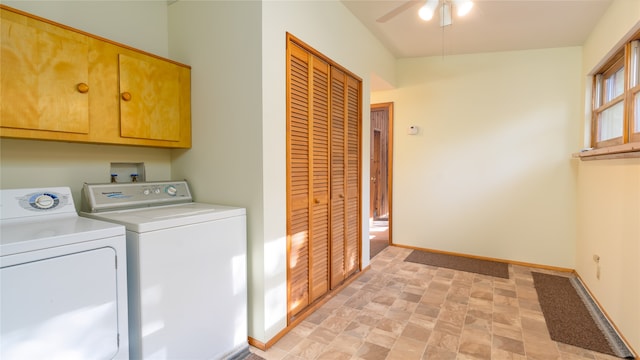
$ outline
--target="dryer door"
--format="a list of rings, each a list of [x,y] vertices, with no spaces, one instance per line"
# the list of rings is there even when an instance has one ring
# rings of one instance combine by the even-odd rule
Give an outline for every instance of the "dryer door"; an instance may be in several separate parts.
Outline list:
[[[46,358],[75,359],[112,359],[118,351],[117,297],[116,286],[116,252],[111,246],[96,249],[45,258],[46,250],[3,257],[1,262],[0,277],[0,359],[42,359]],[[40,258],[34,259],[36,253],[40,253]]]

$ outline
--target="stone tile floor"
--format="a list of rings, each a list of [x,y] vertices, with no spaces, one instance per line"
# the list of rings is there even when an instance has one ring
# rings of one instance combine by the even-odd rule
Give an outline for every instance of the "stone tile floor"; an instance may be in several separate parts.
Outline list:
[[[550,339],[539,304],[530,271],[553,273],[555,272],[514,265],[509,266],[510,280],[412,263],[402,261],[412,250],[392,246],[385,249],[372,260],[370,269],[313,313],[265,352],[252,347],[251,351],[267,360],[340,359],[386,360],[437,359],[594,359],[601,360],[618,358],[555,342]]]

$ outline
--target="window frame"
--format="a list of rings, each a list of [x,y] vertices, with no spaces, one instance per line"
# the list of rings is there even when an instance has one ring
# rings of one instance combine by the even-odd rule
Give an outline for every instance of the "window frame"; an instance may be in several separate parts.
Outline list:
[[[632,84],[632,61],[635,60],[635,72],[640,71],[640,49],[638,49],[634,60],[632,54],[634,41],[640,40],[640,30],[632,36],[600,67],[593,74],[591,102],[591,148],[596,149],[602,149],[623,146],[630,144],[632,148],[636,148],[635,143],[640,143],[640,109],[635,110],[636,96],[640,97],[640,75],[636,74],[635,85]],[[621,136],[600,141],[599,137],[601,130],[601,114],[621,103],[623,104],[622,132]],[[623,93],[606,102],[606,79],[624,68],[623,83]]]
[[[638,32],[635,37],[628,44],[630,56],[629,59],[630,63],[628,65],[630,74],[629,75],[629,81],[631,81],[633,75],[635,75],[635,85],[631,83],[629,85],[629,120],[630,118],[629,127],[629,142],[640,142],[640,109],[636,109],[636,105],[640,105],[640,100],[636,100],[636,97],[640,99],[640,32]],[[632,66],[631,61],[633,61],[631,52],[633,51],[634,43],[636,41],[635,48],[636,46],[635,74],[631,73]],[[634,131],[635,128],[639,131]]]

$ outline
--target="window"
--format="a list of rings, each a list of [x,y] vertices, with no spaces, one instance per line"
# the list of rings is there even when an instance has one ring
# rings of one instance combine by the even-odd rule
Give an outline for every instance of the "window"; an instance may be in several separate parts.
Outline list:
[[[626,43],[621,48],[608,62],[598,70],[594,77],[593,89],[592,134],[592,147],[601,148],[631,143],[640,142],[640,32],[638,32]]]

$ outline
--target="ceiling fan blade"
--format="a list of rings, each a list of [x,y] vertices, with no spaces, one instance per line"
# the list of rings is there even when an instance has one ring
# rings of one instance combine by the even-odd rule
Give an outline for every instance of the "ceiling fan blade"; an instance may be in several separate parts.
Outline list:
[[[407,10],[417,4],[421,2],[420,0],[409,0],[392,10],[387,13],[376,20],[377,22],[382,23],[383,23],[393,18],[403,12]]]

